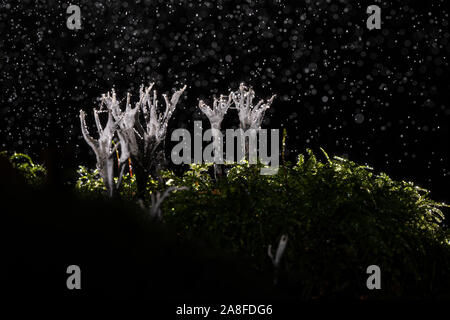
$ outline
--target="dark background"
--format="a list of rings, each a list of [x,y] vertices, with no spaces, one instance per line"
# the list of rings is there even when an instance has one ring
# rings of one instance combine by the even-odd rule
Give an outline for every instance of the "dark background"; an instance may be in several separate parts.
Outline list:
[[[62,170],[55,175],[61,179],[74,178],[74,169],[81,164],[94,167],[95,157],[81,136],[78,115],[81,108],[87,111],[98,104],[98,97],[113,87],[121,98],[130,90],[136,100],[139,86],[154,81],[160,93],[172,92],[185,84],[189,87],[183,96],[171,121],[169,131],[181,127],[192,128],[192,120],[203,119],[197,107],[199,98],[211,101],[212,96],[235,90],[242,81],[254,87],[258,97],[267,98],[276,93],[277,97],[262,127],[269,128],[287,128],[288,158],[293,159],[307,148],[318,151],[321,146],[331,155],[343,155],[400,179],[410,180],[432,190],[433,199],[450,201],[449,94],[449,31],[446,1],[353,1],[349,0],[333,1],[170,1],[164,0],[128,1],[73,1],[81,7],[82,30],[69,30],[66,26],[68,1],[2,1],[0,12],[0,149],[28,153],[40,162],[52,163]],[[366,7],[377,3],[382,9],[382,29],[369,31],[366,27]],[[227,116],[222,128],[238,125],[237,115],[233,109]]]

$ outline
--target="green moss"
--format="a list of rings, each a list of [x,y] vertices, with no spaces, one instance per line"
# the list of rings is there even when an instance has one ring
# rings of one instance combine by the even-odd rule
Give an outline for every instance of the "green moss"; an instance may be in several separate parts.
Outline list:
[[[267,256],[267,245],[276,244],[281,234],[288,234],[289,240],[284,259],[283,269],[301,297],[308,297],[350,292],[355,295],[368,293],[365,284],[367,266],[374,264],[379,265],[383,273],[383,296],[403,296],[408,293],[431,295],[437,294],[438,288],[450,288],[450,282],[446,272],[450,266],[449,233],[442,225],[444,216],[441,210],[444,205],[430,199],[429,192],[409,182],[392,180],[385,174],[375,174],[373,169],[338,157],[331,159],[324,153],[325,161],[321,162],[309,149],[306,156],[300,155],[296,164],[285,164],[275,176],[260,176],[258,167],[246,164],[232,166],[225,179],[214,185],[203,167],[194,166],[180,178],[166,173],[173,185],[191,187],[188,191],[177,192],[164,202],[165,220],[178,226],[179,233],[185,237],[197,237],[201,235],[221,247],[237,253],[243,253],[256,259],[255,268],[267,268],[270,262]]]
[[[410,182],[394,180],[384,173],[377,173],[371,168],[338,157],[330,158],[323,150],[323,160],[318,159],[309,149],[305,155],[299,155],[296,163],[284,162],[276,175],[269,176],[259,175],[262,165],[236,164],[226,165],[227,175],[215,182],[211,177],[211,165],[192,165],[181,177],[168,170],[162,173],[167,185],[160,185],[149,177],[147,194],[173,186],[186,186],[190,189],[175,192],[163,202],[164,221],[174,226],[181,240],[202,238],[231,254],[238,254],[251,258],[255,269],[271,271],[271,262],[267,255],[268,244],[276,245],[281,234],[287,234],[289,239],[281,267],[280,283],[302,298],[347,295],[358,297],[369,295],[384,297],[450,297],[450,233],[443,223],[444,216],[441,210],[448,205],[433,201],[427,191]],[[105,187],[97,171],[79,167],[79,177],[76,187],[76,191],[90,197],[104,197]],[[34,164],[28,156],[16,154],[10,160],[30,181],[39,181],[37,172],[46,172],[43,168]],[[367,277],[366,268],[374,264],[380,266],[382,273],[382,291],[368,291],[365,285]],[[124,200],[136,200],[136,179],[128,174],[124,178],[120,193]]]
[[[9,159],[14,168],[16,168],[23,175],[30,185],[37,187],[41,186],[45,183],[47,172],[45,168],[41,165],[35,164],[29,156],[25,154],[19,153],[13,153],[10,157],[6,151],[2,151],[1,156]]]

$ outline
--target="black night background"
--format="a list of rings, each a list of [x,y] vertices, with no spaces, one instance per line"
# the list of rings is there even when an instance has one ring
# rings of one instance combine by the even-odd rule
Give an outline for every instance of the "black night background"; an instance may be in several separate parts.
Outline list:
[[[288,0],[196,1],[175,0],[97,1],[26,1],[2,1],[0,8],[0,150],[26,154],[47,169],[46,185],[37,191],[23,186],[10,167],[2,162],[2,184],[4,201],[9,223],[1,227],[27,235],[23,240],[16,236],[6,244],[9,258],[7,287],[13,297],[35,297],[45,288],[45,295],[71,297],[109,296],[108,277],[115,272],[122,272],[112,295],[122,297],[156,295],[149,287],[159,288],[161,297],[171,297],[173,287],[178,289],[180,301],[185,297],[203,297],[204,292],[220,292],[219,297],[234,298],[234,289],[253,298],[256,293],[285,297],[298,300],[328,299],[450,298],[449,277],[432,278],[442,286],[425,293],[420,286],[402,289],[391,287],[386,295],[365,289],[366,267],[361,267],[361,285],[353,285],[352,270],[335,275],[324,270],[325,284],[302,291],[307,282],[301,276],[291,271],[273,288],[271,268],[259,268],[261,274],[252,272],[252,256],[235,249],[236,257],[208,247],[217,245],[214,241],[190,238],[181,244],[167,235],[159,224],[138,223],[140,218],[123,218],[127,210],[140,217],[139,209],[119,200],[75,200],[71,190],[76,186],[78,165],[95,169],[95,154],[82,137],[78,110],[86,110],[91,134],[96,137],[91,110],[99,105],[99,97],[113,88],[122,102],[129,91],[132,99],[137,99],[140,86],[154,82],[159,94],[173,92],[187,86],[169,123],[165,149],[170,155],[170,133],[177,128],[192,130],[194,120],[202,120],[206,128],[209,123],[198,107],[199,100],[212,101],[211,97],[237,90],[242,82],[254,89],[258,99],[276,97],[261,126],[286,131],[284,160],[296,163],[298,155],[309,148],[323,161],[321,147],[331,156],[337,156],[374,168],[375,173],[384,172],[396,181],[409,181],[431,191],[430,199],[450,204],[450,141],[449,72],[450,36],[448,8],[444,0],[414,1]],[[416,263],[428,274],[420,259],[431,260],[438,266],[450,265],[447,243],[445,249],[430,247],[425,257],[414,257],[403,265],[401,257],[392,264],[399,268],[391,274],[401,273]],[[78,292],[66,289],[66,267],[77,262],[81,266],[84,287]],[[81,30],[68,30],[66,9],[73,3],[81,8]],[[381,7],[381,29],[368,30],[366,9],[370,4]],[[229,110],[221,128],[238,128],[237,110]],[[156,281],[136,279],[146,273],[167,275]],[[35,260],[46,261],[27,276],[28,268]],[[169,168],[180,175],[186,168],[169,163]],[[118,267],[106,272],[102,265],[106,261]],[[280,228],[271,242],[275,248],[282,233]],[[289,259],[289,244],[300,239],[290,235],[286,250]],[[333,263],[334,256],[327,261],[315,260],[318,265]],[[444,206],[441,211],[450,219],[450,211]],[[268,255],[262,265],[272,266]],[[439,227],[447,233],[445,219]],[[104,225],[112,231],[97,232]],[[407,275],[398,286],[411,280]],[[37,285],[26,289],[30,280]],[[184,263],[186,267],[181,275],[179,269]],[[268,243],[260,245],[266,253]],[[343,289],[335,283],[341,281]]]

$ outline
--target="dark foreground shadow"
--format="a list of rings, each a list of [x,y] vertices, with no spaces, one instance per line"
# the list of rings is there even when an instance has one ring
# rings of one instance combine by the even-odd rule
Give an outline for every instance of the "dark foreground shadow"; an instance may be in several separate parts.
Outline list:
[[[60,186],[49,186],[39,190],[29,187],[18,173],[3,158],[0,166],[1,226],[5,241],[2,245],[3,259],[7,271],[1,289],[10,299],[17,300],[57,298],[108,299],[144,299],[150,301],[166,300],[187,301],[195,299],[206,300],[250,298],[264,298],[270,296],[271,276],[255,274],[242,259],[227,255],[203,242],[180,243],[171,227],[153,221],[135,205],[121,201],[87,200],[81,199]],[[81,290],[69,290],[66,285],[67,267],[75,264],[81,268]]]

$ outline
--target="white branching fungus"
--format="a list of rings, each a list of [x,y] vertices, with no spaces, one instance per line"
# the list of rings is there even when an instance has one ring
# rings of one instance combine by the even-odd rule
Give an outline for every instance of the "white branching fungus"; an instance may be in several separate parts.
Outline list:
[[[116,121],[121,120],[117,132],[120,140],[124,141],[121,145],[121,155],[120,162],[125,162],[130,158],[131,154],[135,154],[138,152],[137,147],[137,143],[135,131],[135,124],[138,120],[139,112],[139,107],[132,108],[130,102],[130,93],[127,96],[125,111],[121,111],[120,104],[117,100],[114,90],[111,93],[103,94],[101,100],[101,107],[106,107],[111,113]]]
[[[215,162],[214,167],[214,172],[217,179],[222,173],[222,169],[219,163],[223,161],[221,161],[223,150],[223,146],[221,128],[221,124],[223,120],[225,115],[230,107],[232,103],[232,95],[230,94],[228,98],[222,94],[218,100],[215,96],[213,102],[213,109],[207,105],[201,100],[199,103],[199,107],[202,112],[206,115],[211,125],[213,141],[214,151],[214,158]]]
[[[275,257],[273,254],[271,245],[268,246],[268,255],[270,258],[274,266],[275,270],[274,283],[276,284],[278,280],[278,271],[281,259],[285,250],[287,244],[288,238],[288,236],[283,234],[280,239],[279,242],[275,255]]]
[[[161,205],[164,200],[169,196],[171,192],[183,190],[188,190],[188,187],[182,186],[184,187],[170,187],[165,190],[161,195],[161,191],[156,191],[151,194],[151,206],[149,212],[151,217],[160,220],[162,220],[162,216]],[[143,210],[148,210],[145,205],[143,200],[139,198],[138,202],[140,206]]]
[[[154,140],[158,143],[164,139],[166,135],[168,123],[182,94],[186,88],[186,85],[182,89],[175,92],[170,100],[164,93],[163,97],[165,101],[165,111],[161,113],[158,110],[158,102],[156,89],[152,93],[151,90],[154,84],[152,84],[146,88],[142,86],[140,90],[140,99],[138,104],[144,116],[145,122],[146,124],[144,132],[144,140]]]
[[[161,195],[161,192],[157,191],[152,193],[151,196],[151,202],[152,204],[150,210],[150,216],[159,220],[163,219],[162,218],[162,214],[161,207],[162,202],[169,196],[171,192],[183,190],[187,190],[189,188],[185,187],[168,187]]]
[[[246,87],[243,83],[241,83],[238,91],[232,93],[231,96],[239,115],[240,125],[241,129],[245,131],[248,129],[260,129],[266,110],[269,109],[275,97],[275,95],[265,102],[261,100],[255,105],[253,105],[253,100],[255,96],[254,90]]]
[[[242,82],[238,90],[231,93],[231,96],[238,113],[240,124],[240,128],[245,132],[249,130],[257,131],[250,134],[256,134],[259,130],[263,121],[266,110],[269,109],[276,95],[273,95],[268,101],[261,100],[255,105],[253,104],[253,100],[255,97],[255,93],[253,89],[246,87]],[[245,141],[241,141],[245,147],[245,159],[250,160],[249,158],[251,153],[249,149],[250,146],[247,138]]]
[[[285,250],[287,244],[288,238],[288,236],[286,235],[282,235],[279,242],[276,252],[275,256],[274,257],[272,251],[272,247],[273,246],[269,245],[268,250],[268,254],[271,259],[274,266],[277,267],[279,266],[281,258]]]
[[[221,130],[221,124],[225,115],[230,107],[232,103],[232,95],[230,94],[228,98],[222,94],[218,100],[215,96],[213,102],[213,109],[207,105],[201,100],[199,103],[199,107],[202,112],[206,115],[210,122],[212,128]]]
[[[181,96],[186,88],[186,86],[175,92],[170,99],[164,93],[163,97],[165,102],[165,110],[160,112],[158,106],[157,93],[155,89],[152,93],[153,84],[146,88],[141,87],[140,92],[140,98],[137,106],[142,114],[144,119],[144,125],[138,120],[135,124],[137,136],[137,153],[132,153],[132,160],[136,168],[136,175],[138,187],[141,193],[145,191],[147,181],[149,174],[156,178],[163,167],[166,161],[164,151],[164,141],[167,131],[168,123],[172,115]]]
[[[186,86],[174,93],[170,99],[164,93],[165,111],[160,111],[159,108],[156,89],[152,91],[153,83],[146,88],[142,85],[139,92],[139,100],[134,108],[130,104],[130,94],[127,95],[125,110],[123,112],[114,91],[102,96],[102,106],[105,106],[111,113],[117,122],[121,118],[117,132],[119,139],[124,142],[123,150],[122,154],[127,154],[131,159],[136,176],[139,195],[141,198],[145,190],[149,175],[157,176],[160,169],[165,161],[164,148],[164,141],[167,131],[168,123],[175,109],[180,97],[186,88]]]
[[[118,127],[121,120],[120,118],[115,121],[111,112],[108,111],[108,120],[106,126],[103,128],[100,121],[99,116],[100,111],[94,109],[94,117],[99,136],[97,140],[90,136],[86,123],[86,115],[84,111],[80,109],[80,117],[82,134],[87,143],[93,150],[96,156],[98,170],[105,184],[107,190],[110,197],[114,196],[116,191],[120,185],[122,173],[120,176],[116,186],[114,179],[114,155],[119,145],[123,146],[125,142],[121,141],[114,146],[113,143],[114,135]],[[128,152],[124,151],[125,155],[126,156]],[[123,173],[123,167],[120,171]]]

